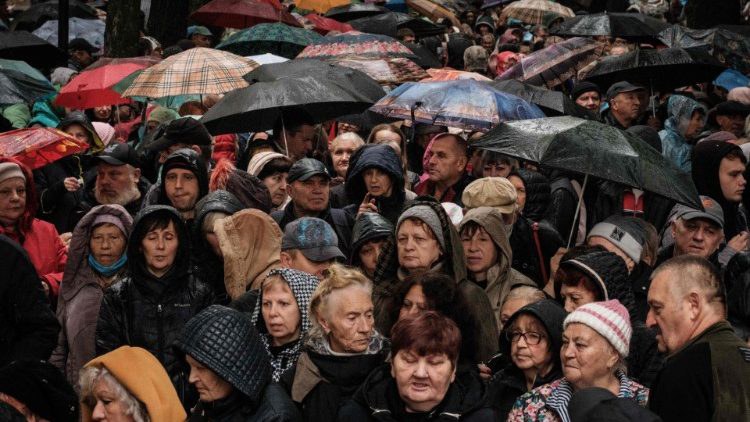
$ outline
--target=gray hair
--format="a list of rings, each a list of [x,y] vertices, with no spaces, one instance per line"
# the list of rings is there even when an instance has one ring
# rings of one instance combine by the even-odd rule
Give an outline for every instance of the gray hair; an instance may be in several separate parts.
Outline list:
[[[150,418],[146,406],[135,397],[104,367],[89,366],[82,369],[79,376],[80,396],[82,402],[87,404],[93,409],[96,402],[93,392],[94,386],[100,381],[106,383],[111,389],[118,401],[122,402],[126,415],[132,416],[135,422],[150,422]]]
[[[356,143],[355,149],[360,147],[364,145],[364,141],[357,133],[353,132],[346,132],[337,136],[330,142],[329,146],[329,150],[332,151],[335,149],[339,142],[344,141],[348,141]]]

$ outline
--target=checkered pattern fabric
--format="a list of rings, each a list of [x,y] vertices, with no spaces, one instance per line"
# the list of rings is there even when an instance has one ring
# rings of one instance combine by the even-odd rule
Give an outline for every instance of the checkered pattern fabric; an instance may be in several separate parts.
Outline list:
[[[541,24],[549,20],[549,15],[554,15],[565,18],[575,17],[575,13],[571,9],[553,1],[545,0],[522,0],[511,3],[503,10],[500,21],[505,22],[509,18],[513,18],[529,24]]]

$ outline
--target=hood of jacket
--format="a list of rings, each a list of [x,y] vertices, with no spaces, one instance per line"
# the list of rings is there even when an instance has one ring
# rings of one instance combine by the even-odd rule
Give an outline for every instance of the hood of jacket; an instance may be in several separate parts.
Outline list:
[[[562,343],[563,323],[567,313],[559,303],[550,299],[542,299],[542,300],[526,305],[514,313],[508,320],[505,325],[506,329],[512,326],[513,322],[520,316],[525,314],[530,315],[538,319],[545,328],[551,344],[550,350],[555,351],[560,350]],[[561,370],[560,353],[553,353],[552,356],[554,363],[553,372]],[[510,341],[502,341],[501,345],[505,354],[510,356]]]
[[[385,144],[368,144],[361,147],[352,155],[346,177],[345,190],[350,203],[355,204],[361,204],[367,191],[363,175],[365,170],[371,168],[376,168],[383,171],[389,175],[392,185],[392,194],[398,202],[403,203],[405,198],[404,177],[403,170],[399,156],[396,153],[391,147]]]
[[[458,228],[459,232],[470,222],[475,223],[484,229],[490,236],[498,250],[498,257],[499,277],[495,280],[488,280],[488,290],[492,283],[498,283],[504,280],[511,266],[513,255],[508,236],[505,229],[505,224],[502,218],[502,214],[496,209],[491,207],[479,207],[470,210],[465,214]]]
[[[85,367],[102,367],[107,369],[113,377],[146,407],[151,422],[165,422],[184,421],[187,416],[169,377],[166,371],[159,361],[150,353],[144,349],[137,347],[123,346],[115,350],[91,360]],[[92,413],[94,409],[89,407],[85,402],[81,402],[81,412],[83,422],[90,422],[92,418]]]
[[[191,149],[183,148],[171,153],[162,165],[160,177],[160,192],[159,203],[165,205],[171,204],[167,196],[165,187],[166,179],[166,173],[173,168],[181,168],[191,171],[196,177],[198,181],[199,191],[199,200],[208,194],[208,171],[204,161],[198,153]]]
[[[224,190],[217,190],[207,194],[196,203],[195,210],[195,218],[193,222],[193,238],[196,243],[193,247],[200,247],[205,248],[209,246],[206,243],[205,238],[202,234],[202,226],[205,219],[211,212],[219,212],[230,216],[244,208],[237,198],[232,194]]]
[[[685,141],[685,135],[694,112],[700,110],[703,114],[703,123],[705,124],[707,113],[706,107],[694,99],[681,95],[673,95],[669,98],[667,107],[668,117],[665,122],[665,129],[676,133]]]
[[[533,221],[537,222],[543,219],[551,200],[551,189],[549,180],[542,174],[538,172],[525,169],[517,169],[518,176],[522,179],[525,186],[526,192],[526,202],[523,211],[523,215]]]
[[[270,271],[265,278],[278,275],[288,284],[297,303],[298,308],[300,312],[300,338],[303,338],[310,329],[312,325],[308,311],[312,296],[319,283],[318,278],[307,273],[289,268],[278,268]],[[261,286],[259,286],[259,292],[257,301],[251,318],[253,323],[260,333],[267,333],[267,329],[261,312],[263,296]]]
[[[378,213],[369,212],[359,215],[355,221],[352,231],[352,243],[351,252],[348,263],[353,264],[359,261],[359,249],[367,242],[371,240],[393,236],[394,234],[394,225],[387,219]]]
[[[64,131],[69,125],[77,124],[83,127],[89,134],[92,140],[88,153],[92,155],[95,155],[103,151],[105,146],[103,142],[90,121],[83,112],[71,112],[58,123],[57,128]]]
[[[474,25],[474,31],[478,33],[479,31],[479,27],[482,25],[488,26],[490,29],[490,33],[494,34],[496,28],[495,27],[494,21],[491,16],[487,15],[483,15],[483,16],[478,17]]]
[[[126,230],[125,236],[127,241],[132,228],[133,220],[129,213],[121,205],[100,205],[91,209],[78,223],[73,231],[68,250],[68,263],[65,268],[60,293],[66,301],[70,300],[79,292],[81,288],[94,280],[95,275],[89,265],[87,258],[90,252],[90,239],[94,222],[99,216],[108,215],[117,218],[122,224]]]
[[[227,292],[231,298],[235,299],[250,289],[258,288],[270,270],[280,265],[281,239],[283,234],[280,228],[270,215],[256,209],[245,209],[219,221],[214,228],[223,255],[224,265],[224,281]]]

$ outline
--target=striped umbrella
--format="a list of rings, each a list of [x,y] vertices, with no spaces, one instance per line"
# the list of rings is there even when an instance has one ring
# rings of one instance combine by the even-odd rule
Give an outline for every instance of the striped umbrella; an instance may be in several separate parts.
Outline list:
[[[549,0],[521,0],[512,3],[503,9],[501,16],[501,21],[506,22],[508,18],[513,18],[529,24],[547,24],[557,18],[571,18],[576,15],[571,9],[560,4]]]
[[[325,37],[321,42],[309,45],[296,58],[315,58],[324,60],[338,58],[380,59],[401,57],[415,59],[414,53],[402,44],[390,37],[384,35],[366,34],[354,31],[330,37]]]
[[[218,45],[217,49],[231,52],[238,55],[245,56],[268,53],[292,59],[296,57],[307,45],[320,41],[324,38],[314,31],[293,27],[280,23],[267,23],[253,26],[235,33]]]

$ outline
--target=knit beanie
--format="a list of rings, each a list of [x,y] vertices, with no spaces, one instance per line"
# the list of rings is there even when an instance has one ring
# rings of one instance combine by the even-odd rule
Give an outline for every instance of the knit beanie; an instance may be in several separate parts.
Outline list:
[[[161,124],[168,123],[181,117],[177,112],[169,108],[165,107],[155,107],[151,112],[148,117],[147,121],[155,121]]]
[[[629,275],[627,267],[623,259],[618,255],[614,253],[606,251],[591,251],[565,261],[560,264],[561,267],[573,267],[584,274],[601,289],[601,293],[600,297],[604,300],[616,299],[630,310],[634,309],[635,300],[629,280]]]
[[[257,177],[262,171],[266,165],[271,161],[276,158],[281,158],[285,157],[284,155],[274,151],[264,151],[254,155],[250,160],[247,169],[247,173],[251,174]]]
[[[407,209],[398,217],[396,228],[396,233],[397,233],[403,221],[409,218],[415,218],[420,220],[429,226],[438,241],[443,251],[445,251],[445,240],[442,227],[440,223],[440,220],[436,213],[429,206],[423,205],[418,205]]]
[[[0,183],[11,178],[21,178],[25,181],[26,179],[23,172],[21,168],[18,164],[11,162],[0,163]]]
[[[114,127],[107,123],[95,121],[92,124],[96,132],[106,147],[115,137],[115,131]]]
[[[617,299],[605,301],[589,303],[578,308],[567,316],[563,324],[564,330],[572,323],[580,323],[592,329],[606,339],[617,351],[623,358],[628,356],[632,330],[629,312]]]
[[[606,239],[620,249],[636,263],[639,264],[645,241],[641,228],[634,223],[621,216],[611,216],[604,221],[597,224],[592,228],[587,236],[587,240],[593,237],[600,237]]]
[[[602,91],[600,87],[594,83],[587,81],[581,81],[574,85],[571,91],[571,98],[575,101],[578,97],[587,92],[594,91],[601,95]]]

